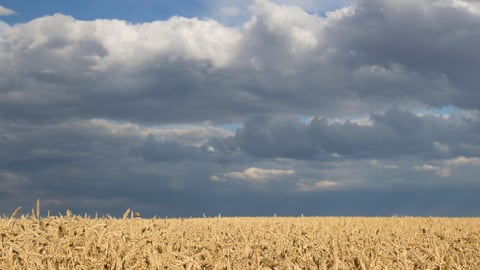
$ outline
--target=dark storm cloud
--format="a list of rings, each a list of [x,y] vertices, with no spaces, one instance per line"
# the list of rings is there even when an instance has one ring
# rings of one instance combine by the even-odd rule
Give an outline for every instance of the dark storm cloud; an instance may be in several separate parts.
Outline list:
[[[67,203],[62,207],[73,208],[74,204],[88,206],[90,200],[102,202],[98,209],[110,204],[109,200],[128,204],[136,200],[139,196],[155,198],[157,194],[166,190],[191,189],[210,182],[209,178],[218,168],[209,159],[213,148],[209,148],[204,144],[207,140],[229,136],[228,132],[213,127],[179,126],[167,128],[148,128],[131,124],[113,123],[101,120],[77,121],[59,124],[39,125],[2,123],[0,130],[4,136],[0,139],[0,186],[3,192],[2,199],[12,202],[2,206],[2,212],[33,200],[37,197],[44,199],[47,208],[58,209],[57,204]],[[227,159],[229,154],[215,154],[215,160]]]
[[[480,140],[477,132],[480,122],[477,114],[463,113],[454,114],[448,117],[431,115],[418,116],[410,112],[395,109],[391,109],[382,114],[374,114],[370,116],[371,123],[365,124],[347,120],[343,122],[333,121],[323,118],[315,118],[308,124],[304,124],[298,119],[257,118],[246,122],[245,127],[237,131],[235,138],[241,148],[252,155],[262,157],[274,157],[308,159],[326,157],[337,154],[349,158],[391,158],[397,156],[407,155],[426,158],[445,158],[465,155],[470,156],[480,156],[479,150],[463,146],[480,144]]]
[[[467,204],[477,202],[467,190],[478,190],[477,178],[480,161],[479,81],[480,9],[474,2],[441,0],[429,1],[359,0],[344,8],[320,16],[309,14],[300,8],[259,0],[250,5],[251,18],[242,26],[228,27],[214,20],[173,17],[164,21],[134,24],[119,20],[82,21],[59,14],[39,18],[24,24],[10,25],[0,22],[0,195],[4,212],[41,197],[51,209],[71,208],[118,213],[128,207],[137,207],[170,215],[194,214],[201,211],[247,214],[267,214],[282,207],[288,215],[296,212],[354,214],[390,214],[395,212],[455,214],[453,209],[462,208],[465,215],[476,213]],[[446,203],[414,210],[415,205],[443,197],[449,188],[457,190],[452,194],[453,207],[448,208]],[[402,205],[402,196],[420,187],[410,204]],[[238,131],[230,132],[214,126],[229,123],[239,124]],[[455,112],[430,114],[449,105]],[[382,192],[387,192],[389,200],[381,204]],[[375,198],[363,204],[357,204],[365,198]]]
[[[201,158],[201,154],[198,148],[193,146],[185,146],[180,144],[176,142],[156,142],[153,136],[151,136],[137,149],[132,152],[133,155],[138,155],[142,156],[145,160],[150,161],[158,161],[179,160],[190,159],[197,160]]]
[[[244,127],[240,129],[236,132],[235,139],[240,147],[244,150],[253,155],[261,157],[277,157],[300,158],[308,158],[316,155],[320,152],[309,136],[308,127],[302,124],[299,120],[289,119],[268,119],[264,118],[256,118],[246,122]]]
[[[359,1],[358,6],[355,10],[355,15],[346,18],[338,25],[331,26],[335,31],[336,46],[340,47],[342,51],[350,51],[353,55],[349,60],[350,64],[374,67],[380,67],[380,70],[370,70],[371,76],[378,72],[384,72],[390,76],[408,76],[398,80],[384,80],[388,85],[383,85],[386,96],[396,96],[411,95],[422,102],[435,106],[439,106],[451,103],[461,107],[478,109],[478,104],[472,103],[472,97],[478,98],[475,88],[479,81],[476,75],[480,62],[480,58],[474,52],[480,44],[480,33],[478,29],[479,19],[478,8],[476,13],[452,5],[447,1],[423,1],[417,4],[410,1],[399,3],[395,1]],[[415,82],[409,86],[408,77]],[[419,82],[427,80],[431,82],[426,84]],[[365,94],[373,90],[367,88]],[[376,87],[375,91],[383,90]]]

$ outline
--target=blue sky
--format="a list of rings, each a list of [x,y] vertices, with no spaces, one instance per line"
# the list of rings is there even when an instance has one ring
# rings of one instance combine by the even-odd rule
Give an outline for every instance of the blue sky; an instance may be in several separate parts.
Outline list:
[[[11,24],[26,22],[36,18],[57,13],[72,16],[80,20],[111,19],[116,19],[125,20],[134,23],[150,22],[157,20],[164,20],[174,16],[223,19],[229,22],[229,19],[219,13],[222,8],[237,8],[239,13],[234,16],[243,17],[235,22],[240,22],[245,18],[245,13],[251,1],[239,1],[211,0],[204,1],[196,0],[181,1],[147,0],[138,1],[128,0],[117,1],[109,0],[95,1],[91,0],[81,1],[59,0],[48,2],[25,0],[4,0],[1,4],[5,7],[15,11],[15,14],[1,19]],[[279,2],[299,4],[303,6],[307,12],[319,14],[323,14],[328,11],[346,5],[347,1],[334,1],[330,0],[316,1],[304,1],[288,0]]]
[[[9,213],[20,205],[27,209],[39,198],[44,208],[54,212],[99,213],[120,215],[129,207],[147,216],[258,215],[406,215],[479,216],[480,135],[479,48],[480,4],[464,0],[400,1],[392,0],[323,1],[303,0],[115,1],[16,1],[0,1],[0,212]]]
[[[129,0],[115,1],[111,0],[93,1],[76,1],[62,0],[43,2],[45,1],[16,0],[12,1],[6,0],[2,4],[6,7],[15,11],[17,13],[4,19],[6,22],[13,23],[25,22],[46,15],[51,15],[57,13],[61,13],[66,15],[70,15],[80,20],[109,19],[120,19],[135,23],[166,19],[175,15],[189,17],[197,16],[202,17],[207,13],[208,8],[207,1],[197,1],[193,0],[187,1],[161,1],[149,0],[135,1]]]

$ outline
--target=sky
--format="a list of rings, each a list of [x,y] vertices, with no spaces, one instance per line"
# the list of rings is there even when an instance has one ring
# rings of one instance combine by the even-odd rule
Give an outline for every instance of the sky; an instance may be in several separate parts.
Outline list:
[[[360,216],[418,215],[423,216],[480,216],[480,57],[480,3],[463,0],[354,0],[350,1],[314,0],[102,1],[46,1],[2,0],[0,4],[0,212],[8,215],[21,205],[27,213],[39,198],[44,212],[63,213],[68,209],[78,214],[121,215],[128,207],[146,216],[271,216],[275,215]]]

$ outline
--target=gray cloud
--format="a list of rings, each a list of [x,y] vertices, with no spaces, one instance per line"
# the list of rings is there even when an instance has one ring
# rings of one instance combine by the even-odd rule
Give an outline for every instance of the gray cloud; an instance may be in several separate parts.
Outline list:
[[[330,157],[338,155],[350,158],[388,158],[405,155],[427,158],[442,159],[461,155],[472,156],[479,156],[480,152],[475,148],[466,147],[467,145],[474,146],[480,143],[477,135],[477,130],[480,125],[478,113],[459,113],[446,117],[442,116],[428,115],[419,116],[409,112],[396,109],[391,109],[381,114],[374,114],[369,117],[371,122],[367,125],[353,121],[336,122],[323,118],[315,118],[308,124],[304,124],[298,119],[281,119],[258,118],[246,122],[245,127],[237,131],[235,138],[241,148],[253,155],[261,157],[273,157],[306,159]]]
[[[436,106],[452,102],[457,106],[478,109],[477,105],[470,103],[478,77],[474,75],[479,65],[480,58],[472,53],[480,42],[477,27],[479,20],[478,13],[471,12],[464,8],[460,8],[449,1],[423,1],[417,5],[410,2],[399,4],[394,1],[359,1],[353,11],[355,15],[346,17],[341,24],[332,26],[340,40],[336,45],[352,52],[355,60],[368,67],[379,67],[386,70],[371,70],[371,72],[385,72],[391,76],[404,73],[411,73],[410,77],[417,83],[419,80],[430,81],[429,85],[423,85],[419,88],[408,84],[403,87],[400,83],[400,89],[393,87],[386,88],[387,95],[401,89],[401,95],[409,94],[426,103]],[[473,4],[461,1],[466,5],[474,8]],[[402,82],[407,83],[407,79]]]
[[[59,14],[39,18],[23,24],[10,25],[0,22],[0,198],[4,212],[41,197],[52,211],[73,208],[81,211],[120,212],[129,207],[141,208],[152,214],[199,214],[203,211],[247,214],[269,214],[284,208],[287,215],[299,212],[353,214],[432,213],[449,214],[478,214],[471,206],[479,203],[471,191],[480,189],[477,181],[480,152],[479,84],[480,10],[476,4],[466,1],[394,1],[360,0],[324,15],[315,15],[316,7],[303,2],[303,8],[278,4],[296,1],[254,1],[249,9],[249,18],[243,25],[227,26],[211,19],[173,17],[165,21],[135,24],[119,20],[82,21]],[[452,206],[441,204],[415,208],[443,197],[452,189]],[[221,124],[241,125],[236,132],[223,129]],[[401,199],[412,190],[416,190],[410,203]],[[331,213],[323,204],[336,203]],[[446,106],[452,110],[438,114]]]

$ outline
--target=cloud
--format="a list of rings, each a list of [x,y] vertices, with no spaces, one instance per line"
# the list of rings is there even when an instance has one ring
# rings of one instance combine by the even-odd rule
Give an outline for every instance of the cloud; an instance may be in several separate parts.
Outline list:
[[[451,175],[451,173],[449,169],[447,168],[443,168],[436,166],[435,166],[428,164],[424,164],[420,166],[418,165],[413,168],[418,171],[432,171],[437,175],[443,177],[447,177]]]
[[[234,139],[242,149],[253,155],[261,157],[277,157],[300,158],[307,158],[314,155],[319,151],[311,141],[306,126],[300,123],[298,119],[270,119],[261,117],[252,119],[246,122],[243,128],[237,130]]]
[[[312,184],[308,184],[301,182],[297,184],[297,188],[301,191],[307,192],[312,191],[323,190],[327,190],[335,187],[339,184],[337,182],[328,180],[321,180],[323,181],[319,181]]]
[[[0,6],[0,16],[7,16],[15,14],[15,11],[7,8],[1,5]]]
[[[446,161],[446,164],[450,165],[461,166],[467,165],[476,166],[480,166],[480,157],[467,157],[462,156],[452,159]]]
[[[208,1],[210,8],[210,13],[208,17],[214,18],[219,20],[223,23],[235,25],[239,25],[244,23],[250,19],[250,15],[247,9],[253,5],[269,3],[272,3],[276,5],[283,5],[289,7],[298,7],[310,14],[323,14],[328,11],[336,9],[347,5],[350,1],[345,1],[323,0],[319,1],[305,0],[277,0],[265,1],[251,0],[247,1],[243,0],[210,0]]]
[[[233,134],[223,129],[207,125],[203,126],[193,125],[178,125],[156,126],[147,126],[131,123],[120,123],[109,121],[102,119],[91,119],[77,124],[90,126],[93,128],[100,129],[115,136],[136,137],[147,137],[152,136],[159,141],[173,141],[191,145],[196,145],[198,146],[204,143],[209,139],[231,137]]]
[[[433,142],[433,144],[436,150],[442,153],[448,153],[450,150],[449,146],[445,144],[437,142]]]
[[[376,167],[392,170],[395,170],[400,169],[400,166],[396,164],[383,164],[385,163],[378,160],[374,159],[370,161],[371,166]]]
[[[374,114],[370,116],[370,125],[364,125],[349,121],[339,122],[317,117],[306,124],[295,118],[256,118],[246,122],[243,128],[237,130],[234,139],[242,149],[255,156],[262,157],[275,157],[304,159],[331,158],[335,159],[337,155],[349,158],[362,158],[381,159],[391,157],[407,155],[428,158],[442,158],[463,155],[474,155],[479,153],[477,149],[465,145],[475,145],[479,143],[475,134],[480,123],[480,118],[461,113],[455,114],[448,118],[431,115],[418,116],[413,113],[396,109],[392,109],[380,114]]]
[[[480,23],[480,17],[452,4],[438,6],[439,1],[422,2],[423,9],[417,9],[411,1],[400,5],[392,1],[362,0],[339,11],[322,16],[308,13],[298,7],[278,4],[266,1],[257,1],[252,5],[250,19],[243,26],[229,27],[210,19],[192,19],[180,17],[140,24],[133,24],[119,20],[83,21],[59,14],[38,18],[27,23],[10,26],[1,31],[2,40],[1,47],[0,87],[7,90],[0,92],[0,115],[5,118],[41,121],[60,121],[70,117],[103,118],[134,122],[163,123],[189,123],[202,121],[241,122],[256,114],[281,114],[290,113],[341,118],[347,115],[364,115],[374,108],[380,112],[393,106],[409,110],[417,107],[454,105],[461,109],[478,109],[476,87],[479,78],[473,71],[480,63],[475,45],[480,41],[475,31]],[[427,17],[419,10],[428,10]]]
[[[422,165],[417,165],[413,168],[417,171],[430,171],[441,177],[448,177],[455,173],[455,176],[460,177],[464,174],[467,174],[465,168],[466,167],[476,167],[480,166],[480,158],[476,157],[469,157],[459,156],[459,157],[437,161],[438,165],[433,165],[426,163]],[[458,170],[458,167],[463,167],[463,173]]]
[[[281,179],[287,176],[291,176],[295,174],[295,170],[289,170],[267,169],[263,169],[254,167],[250,167],[240,172],[231,172],[213,175],[210,179],[213,181],[224,181],[232,179],[244,180],[247,181],[260,183],[268,181]]]
[[[75,189],[77,194],[82,194],[98,184],[111,190],[97,191],[104,196],[122,196],[133,184],[132,179],[141,179],[137,186],[138,190],[155,190],[167,187],[176,188],[195,178],[189,187],[202,183],[194,181],[203,178],[207,183],[216,162],[221,163],[226,160],[233,159],[221,144],[214,144],[218,151],[210,153],[206,144],[210,139],[223,138],[226,132],[215,128],[195,127],[165,130],[128,124],[118,124],[95,120],[93,121],[73,121],[57,124],[27,126],[5,123],[0,124],[0,146],[3,150],[0,154],[0,170],[3,176],[17,176],[17,184],[15,192],[26,194],[33,192],[47,198],[57,192],[61,193],[70,189]],[[148,129],[151,133],[146,136]]]
[[[440,1],[437,5],[443,6],[447,6],[451,5],[459,9],[463,9],[476,15],[480,15],[480,3],[474,1],[456,0],[451,0],[449,1]]]

